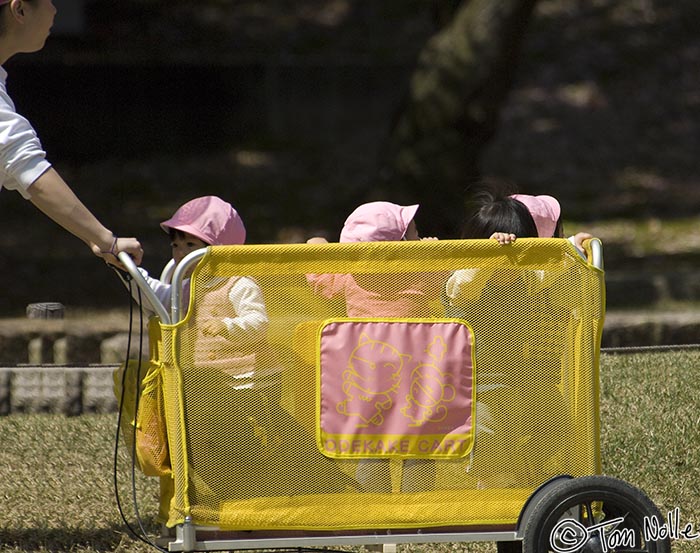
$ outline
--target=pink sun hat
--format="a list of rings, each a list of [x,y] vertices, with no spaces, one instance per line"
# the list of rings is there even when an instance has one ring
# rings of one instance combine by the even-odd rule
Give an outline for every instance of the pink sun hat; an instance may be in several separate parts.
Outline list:
[[[377,201],[364,204],[355,209],[347,218],[340,235],[340,242],[402,241],[410,223],[414,218],[420,205],[403,206],[383,201]]]
[[[561,208],[559,202],[554,197],[547,195],[540,195],[536,196],[521,194],[515,194],[510,197],[524,204],[530,213],[535,223],[540,238],[552,238],[561,214]]]
[[[193,235],[209,245],[235,245],[244,244],[246,236],[246,231],[243,223],[237,211],[227,202],[215,196],[206,196],[193,199],[180,207],[171,218],[161,223],[161,228],[168,233],[170,228]]]

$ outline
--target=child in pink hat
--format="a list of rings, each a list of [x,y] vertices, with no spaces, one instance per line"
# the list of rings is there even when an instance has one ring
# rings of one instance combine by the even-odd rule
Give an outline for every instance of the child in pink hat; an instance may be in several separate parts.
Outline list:
[[[437,279],[419,275],[409,281],[403,281],[401,291],[381,289],[388,285],[386,279],[381,279],[382,288],[364,281],[360,284],[352,274],[311,274],[306,276],[316,293],[330,299],[341,297],[345,299],[348,317],[421,317],[430,312],[429,303],[439,296],[440,291],[435,285]],[[435,240],[435,238],[420,238],[414,219],[419,205],[403,206],[384,201],[377,201],[364,204],[355,209],[347,218],[340,234],[340,242],[346,243],[351,242],[400,241],[408,240]],[[325,238],[315,237],[307,240],[307,243],[326,243]]]
[[[423,274],[408,275],[399,283],[393,283],[383,275],[373,275],[363,278],[350,274],[311,274],[306,277],[316,293],[330,299],[340,297],[345,299],[347,315],[351,317],[425,317],[431,314],[430,303],[440,297],[442,283],[447,275]],[[420,238],[414,218],[419,205],[403,206],[384,201],[377,201],[360,205],[347,218],[340,234],[340,243],[358,242],[436,240],[436,238]],[[390,466],[388,460],[364,459],[358,463],[356,478],[365,491],[389,493],[391,489]],[[423,491],[430,488],[434,480],[435,467],[433,461],[422,459],[405,460],[403,471],[402,491],[408,492]],[[325,239],[317,237],[308,239],[307,243],[327,243]]]
[[[348,217],[340,234],[340,242],[363,242],[386,241],[417,240],[419,239],[414,218],[419,207],[419,205],[403,206],[383,201],[377,201],[364,204],[355,209]]]
[[[505,187],[492,185],[483,187],[474,194],[472,211],[463,228],[462,239],[493,239],[504,245],[510,244],[518,238],[563,238],[563,227],[561,217],[561,207],[557,199],[548,195],[511,194]],[[443,300],[449,305],[458,301],[459,297],[464,295],[465,290],[470,292],[479,290],[489,277],[486,272],[472,269],[462,269],[454,272],[447,281]],[[583,242],[593,236],[583,231],[568,238],[582,258],[586,258],[583,248]]]
[[[194,425],[188,436],[188,462],[190,478],[196,478],[201,489],[208,485],[216,502],[235,494],[265,495],[261,482],[272,481],[277,486],[286,485],[295,490],[329,490],[334,485],[343,491],[356,484],[331,461],[320,454],[311,438],[280,404],[283,367],[267,339],[269,320],[261,288],[253,278],[245,276],[221,277],[208,276],[198,279],[180,335],[182,361],[183,397],[187,411],[188,422]],[[229,203],[216,196],[195,198],[181,206],[161,227],[170,237],[173,258],[177,264],[189,253],[208,246],[243,245],[247,233],[240,215]],[[232,468],[231,459],[242,457],[254,459],[270,456],[283,454],[291,467],[308,466],[312,461],[319,470],[326,469],[326,475],[317,482],[285,466],[285,472],[274,477],[256,472],[282,466],[282,462],[237,464]],[[169,306],[171,284],[150,277],[140,269],[161,302]],[[276,449],[282,433],[295,445],[294,452]],[[295,453],[303,455],[306,466],[288,457]],[[204,430],[195,425],[198,420],[209,421]],[[220,465],[230,469],[223,474],[217,469]],[[242,482],[249,482],[249,488],[243,487]]]
[[[195,322],[198,339],[194,340],[194,364],[225,370],[231,376],[234,389],[251,387],[259,382],[252,379],[258,363],[256,353],[265,342],[268,328],[268,317],[261,289],[251,277],[237,276],[229,279],[210,279],[205,290],[198,292],[197,301],[188,317]],[[196,198],[184,204],[167,220],[162,222],[160,226],[169,235],[173,259],[178,265],[189,253],[208,246],[240,245],[245,243],[246,230],[241,217],[231,204],[216,196],[206,196]],[[139,269],[163,305],[170,306],[171,284],[151,277],[144,269]],[[189,302],[188,294],[184,294],[184,304]],[[189,278],[184,284],[189,290]]]
[[[557,429],[564,435],[568,422],[561,392],[557,385],[558,372],[555,366],[542,366],[537,356],[561,348],[562,338],[557,328],[547,327],[553,320],[551,313],[564,308],[552,300],[550,287],[545,285],[545,271],[532,270],[527,273],[466,268],[455,271],[447,280],[443,297],[446,316],[467,319],[484,344],[508,343],[514,352],[528,352],[533,370],[528,379],[517,382],[501,382],[496,369],[503,360],[503,354],[494,348],[481,347],[482,378],[476,389],[482,400],[477,405],[477,440],[492,441],[492,447],[502,449],[504,456],[522,455],[523,460],[532,457],[527,452],[538,451],[538,455],[556,459],[563,451],[554,443],[544,443],[538,439],[540,426]],[[466,239],[492,239],[503,245],[510,244],[518,238],[563,238],[561,206],[554,196],[514,194],[493,184],[474,193],[474,204],[461,236]],[[509,403],[518,404],[520,396],[534,393],[528,386],[536,388],[539,396],[547,398],[549,414],[536,417],[525,414],[518,420],[528,438],[516,447],[498,441],[502,428],[511,427],[512,421],[489,408],[491,397],[499,396],[497,403],[504,403],[503,397],[511,397]],[[502,306],[505,314],[500,317],[505,321],[508,312],[519,313],[530,312],[532,322],[551,332],[543,332],[539,341],[534,341],[515,324],[494,324],[491,316],[493,305]],[[586,233],[579,233],[568,239],[583,258],[583,242],[592,236]],[[534,473],[546,467],[530,468]],[[509,475],[498,475],[505,481]]]
[[[187,234],[196,238],[206,245],[237,245],[245,243],[246,229],[237,211],[227,202],[216,196],[205,196],[191,200],[180,207],[171,218],[161,223],[161,228],[170,234],[173,229],[181,234]]]
[[[474,194],[474,208],[463,229],[462,238],[472,239],[487,238],[496,240],[501,244],[509,244],[518,238],[564,238],[561,216],[561,207],[557,199],[549,195],[508,194],[504,188],[492,187],[485,187]],[[583,257],[583,242],[593,237],[589,234],[582,232],[568,238]]]
[[[561,218],[561,207],[557,199],[548,195],[538,195],[514,194],[508,197],[525,205],[537,229],[537,236],[541,238],[564,238],[563,226]],[[576,248],[579,253],[584,257],[583,252],[583,242],[593,237],[589,233],[581,232],[567,238]],[[514,241],[517,236],[513,235],[511,240]]]
[[[536,228],[538,237],[559,237],[562,232],[561,217],[561,208],[559,203],[554,197],[547,195],[543,195],[535,196],[523,194],[513,194],[507,198],[523,203],[527,209],[532,218]]]

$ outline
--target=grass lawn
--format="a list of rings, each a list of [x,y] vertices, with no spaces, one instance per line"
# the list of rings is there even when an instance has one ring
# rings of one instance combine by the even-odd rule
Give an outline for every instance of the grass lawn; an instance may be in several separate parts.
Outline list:
[[[69,551],[83,553],[154,551],[149,546],[131,538],[119,514],[113,488],[113,458],[115,415],[82,416],[77,418],[49,415],[18,415],[0,418],[0,489],[4,510],[0,524],[0,542],[3,551],[8,553]],[[621,478],[645,490],[663,512],[679,507],[682,521],[700,527],[700,502],[696,493],[700,488],[700,398],[699,389],[700,351],[687,351],[625,355],[603,355],[601,361],[601,406],[603,463],[604,473]],[[138,476],[136,486],[141,517],[150,525],[156,509],[157,482]],[[436,546],[401,546],[403,550],[442,552],[495,552],[494,544],[444,545]],[[123,475],[120,490],[123,510],[132,525],[135,519],[129,484]],[[674,552],[695,552],[700,542],[679,541],[674,544]],[[127,468],[125,458],[120,458],[120,473],[125,476]]]

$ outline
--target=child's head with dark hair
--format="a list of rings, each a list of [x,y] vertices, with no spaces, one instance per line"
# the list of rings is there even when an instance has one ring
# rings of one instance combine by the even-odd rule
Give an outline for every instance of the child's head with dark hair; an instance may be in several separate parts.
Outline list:
[[[245,243],[246,231],[242,220],[238,213],[231,204],[216,196],[206,196],[196,198],[182,205],[171,218],[161,223],[161,228],[170,235],[173,258],[178,264],[188,253],[207,246],[240,245]]]
[[[462,231],[462,238],[469,239],[487,239],[497,232],[513,234],[520,238],[538,237],[538,230],[534,220],[526,205],[513,197],[511,190],[502,185],[491,185],[481,189],[474,193],[468,207],[469,214]]]

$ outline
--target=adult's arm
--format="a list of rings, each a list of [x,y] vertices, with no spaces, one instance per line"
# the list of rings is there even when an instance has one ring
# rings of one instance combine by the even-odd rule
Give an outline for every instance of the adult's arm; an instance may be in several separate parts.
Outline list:
[[[143,252],[140,244],[136,238],[115,237],[112,232],[100,223],[97,219],[79,199],[54,168],[49,168],[30,186],[29,191],[31,195],[30,200],[35,206],[58,224],[85,242],[96,255],[112,263],[116,262],[116,254],[123,251],[129,253],[137,265],[141,263]]]

